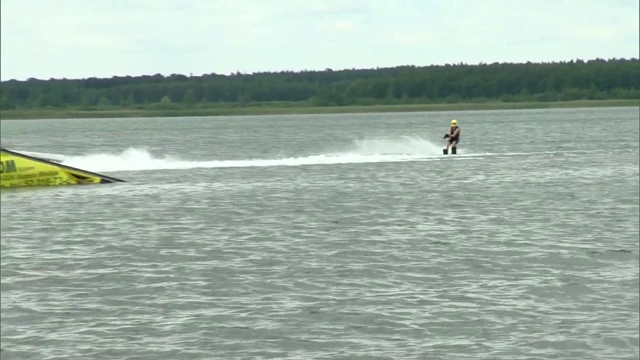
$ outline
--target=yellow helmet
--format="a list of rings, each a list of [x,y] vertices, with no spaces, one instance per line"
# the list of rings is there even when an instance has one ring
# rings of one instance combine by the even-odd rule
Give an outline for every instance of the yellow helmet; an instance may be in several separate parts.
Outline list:
[[[457,126],[457,120],[453,119],[452,121],[451,119],[451,126]]]

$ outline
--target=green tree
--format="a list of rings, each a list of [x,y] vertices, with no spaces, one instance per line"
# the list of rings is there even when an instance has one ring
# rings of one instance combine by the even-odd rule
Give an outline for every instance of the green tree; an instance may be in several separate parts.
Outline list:
[[[195,92],[193,89],[190,89],[185,93],[183,101],[184,103],[189,105],[193,105],[197,103]]]
[[[499,63],[472,65],[461,64],[437,66],[404,66],[370,69],[354,69],[293,72],[289,71],[226,75],[212,74],[189,77],[175,73],[165,77],[160,74],[131,77],[38,80],[31,78],[25,81],[12,80],[0,82],[0,108],[31,107],[35,108],[62,107],[96,108],[105,106],[107,98],[111,107],[168,106],[179,108],[180,104],[217,103],[240,104],[278,102],[309,102],[317,106],[396,103],[442,102],[527,101],[556,101],[566,99],[587,99],[636,98],[640,90],[640,60],[634,59],[600,59],[545,63]],[[162,102],[166,96],[171,103]]]
[[[101,97],[98,102],[97,105],[98,108],[104,109],[108,108],[112,106],[112,104],[111,100],[105,97]]]

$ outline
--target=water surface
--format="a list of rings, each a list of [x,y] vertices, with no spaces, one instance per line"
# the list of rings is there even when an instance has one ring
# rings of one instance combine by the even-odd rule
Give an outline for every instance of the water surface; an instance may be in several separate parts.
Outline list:
[[[592,109],[196,118],[2,121],[2,143],[9,148],[54,155],[68,164],[122,178],[127,183],[95,186],[3,190],[1,196],[1,343],[3,359],[345,359],[638,359],[639,108]],[[460,122],[462,139],[457,156],[441,156],[442,136],[453,116]]]

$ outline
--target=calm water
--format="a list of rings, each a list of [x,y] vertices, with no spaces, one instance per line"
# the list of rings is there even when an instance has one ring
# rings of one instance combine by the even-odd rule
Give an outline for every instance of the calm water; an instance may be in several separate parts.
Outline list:
[[[95,186],[3,190],[1,196],[1,359],[483,359],[638,359],[639,350],[639,108],[599,109],[304,116],[38,121],[2,121],[2,142],[6,147],[58,156],[68,164],[122,178],[127,183]],[[457,157],[440,156],[443,134],[453,116],[462,127],[462,140]]]

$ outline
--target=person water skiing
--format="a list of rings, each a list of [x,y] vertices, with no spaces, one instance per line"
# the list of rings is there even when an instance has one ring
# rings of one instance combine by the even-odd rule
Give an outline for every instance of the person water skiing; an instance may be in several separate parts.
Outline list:
[[[444,139],[448,139],[443,150],[443,154],[447,155],[450,147],[451,149],[451,154],[457,154],[457,145],[459,142],[461,129],[458,127],[457,120],[453,119],[451,122],[451,126],[448,133],[444,135]]]

